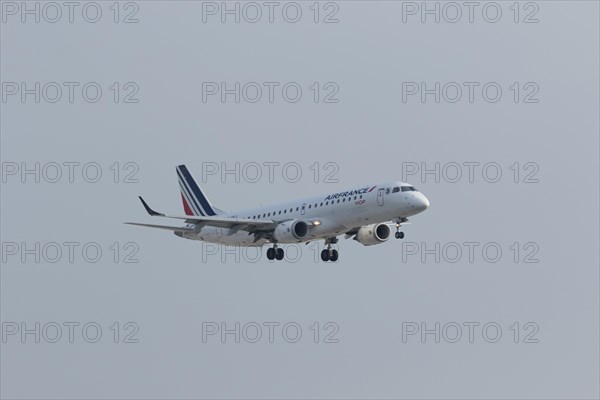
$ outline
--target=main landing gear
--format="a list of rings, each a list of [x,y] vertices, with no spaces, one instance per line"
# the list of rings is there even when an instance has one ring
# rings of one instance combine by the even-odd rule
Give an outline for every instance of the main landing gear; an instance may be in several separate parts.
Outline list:
[[[334,262],[338,260],[339,255],[337,250],[331,248],[331,245],[337,243],[338,241],[339,240],[335,237],[331,237],[333,238],[327,238],[325,241],[326,246],[327,244],[327,249],[322,250],[321,255],[321,259],[325,262],[330,261]]]
[[[272,248],[267,249],[266,255],[267,255],[268,260],[275,260],[273,259],[282,260],[284,257],[284,251],[282,248],[278,248],[276,243]]]

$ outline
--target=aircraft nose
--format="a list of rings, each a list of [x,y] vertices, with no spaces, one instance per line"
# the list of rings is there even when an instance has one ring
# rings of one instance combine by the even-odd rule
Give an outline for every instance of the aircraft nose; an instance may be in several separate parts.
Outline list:
[[[430,203],[426,196],[421,193],[420,194],[416,200],[416,207],[419,212],[425,211],[428,207],[429,207]]]

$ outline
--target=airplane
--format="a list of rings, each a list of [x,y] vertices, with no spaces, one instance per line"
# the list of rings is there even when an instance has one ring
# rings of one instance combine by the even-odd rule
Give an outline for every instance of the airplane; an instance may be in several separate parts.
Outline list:
[[[272,245],[265,254],[269,260],[283,260],[285,251],[279,245],[324,240],[325,247],[321,253],[322,261],[338,261],[338,251],[330,247],[338,242],[338,236],[344,235],[346,239],[352,238],[365,246],[385,243],[391,236],[391,225],[396,227],[395,239],[405,238],[400,228],[410,217],[426,210],[430,204],[428,199],[411,184],[395,181],[354,187],[350,189],[292,201],[233,212],[226,212],[214,207],[197,184],[185,165],[180,165],[176,168],[185,215],[166,215],[153,210],[140,195],[139,198],[149,215],[185,221],[185,226],[170,226],[128,222],[127,224],[168,230],[182,238],[236,246],[257,246]]]

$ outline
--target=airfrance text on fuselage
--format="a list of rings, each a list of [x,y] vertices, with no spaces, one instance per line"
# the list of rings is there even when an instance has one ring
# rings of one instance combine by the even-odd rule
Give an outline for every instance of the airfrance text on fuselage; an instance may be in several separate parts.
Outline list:
[[[372,188],[366,187],[361,189],[350,191],[342,192],[330,195],[329,195],[323,200],[333,200],[342,197],[358,195],[364,194],[372,191],[376,186],[370,187]]]

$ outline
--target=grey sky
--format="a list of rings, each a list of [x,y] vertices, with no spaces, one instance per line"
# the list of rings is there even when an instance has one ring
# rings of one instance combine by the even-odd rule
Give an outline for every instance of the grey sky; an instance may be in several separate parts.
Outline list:
[[[285,22],[278,7],[273,21],[221,23],[218,15],[203,16],[203,2],[136,2],[138,8],[121,6],[116,24],[111,2],[101,2],[102,18],[97,24],[85,22],[78,7],[70,24],[65,14],[57,23],[22,21],[2,2],[1,48],[1,155],[4,173],[13,166],[56,163],[99,163],[103,177],[96,183],[85,182],[77,166],[74,182],[34,182],[34,176],[6,175],[1,192],[1,318],[4,328],[25,322],[29,328],[54,322],[64,327],[58,343],[10,334],[1,344],[0,396],[7,398],[599,398],[598,151],[599,147],[598,2],[542,1],[520,6],[517,24],[511,2],[497,2],[503,13],[498,23],[485,22],[479,5],[470,24],[466,13],[456,24],[407,14],[413,2],[351,2],[321,3],[318,23],[314,23],[313,2],[299,2],[303,18],[297,23]],[[465,175],[457,183],[418,174],[406,177],[431,200],[431,209],[412,218],[404,240],[368,247],[341,239],[339,263],[323,263],[313,258],[323,243],[298,246],[303,254],[298,262],[247,261],[252,252],[228,255],[165,232],[123,225],[125,221],[152,222],[136,198],[142,194],[156,210],[182,213],[174,166],[184,162],[199,181],[206,162],[232,165],[297,162],[304,174],[297,183],[288,182],[277,167],[274,182],[211,176],[201,185],[215,206],[231,210],[404,177],[410,164],[447,167],[479,162],[472,184]],[[264,96],[256,103],[209,95],[203,103],[203,82],[234,84],[277,82],[273,104]],[[56,103],[6,93],[15,84],[78,82],[73,104],[64,97]],[[79,241],[73,264],[65,254],[55,263],[9,254],[10,242],[30,246]],[[262,325],[263,337],[256,343],[202,335],[205,322]],[[415,335],[404,337],[409,322],[430,327],[456,322],[464,331],[458,343]],[[453,83],[437,104],[433,96],[407,95],[402,89],[424,81],[429,89],[456,81],[464,97],[451,104]],[[103,333],[98,343],[86,343],[79,330],[70,344],[64,322],[98,323]],[[430,249],[458,243],[464,253],[456,263],[409,251],[423,243]],[[267,340],[267,322],[299,324],[303,335],[297,343],[288,343],[276,329],[273,344]],[[104,253],[97,264],[83,260],[80,249],[85,243],[97,243]],[[80,87],[94,81],[103,89],[97,104],[83,100]],[[282,98],[281,88],[292,81],[302,88],[302,99],[293,104]],[[487,322],[501,326],[503,336],[495,343],[487,343],[480,330]],[[481,176],[481,165],[498,164],[503,175],[496,184]],[[502,258],[494,264],[481,255],[482,246],[492,243],[502,248]],[[480,89],[490,82],[503,90],[496,103],[485,100]],[[338,343],[324,343],[327,322],[336,323]],[[337,183],[324,183],[325,163],[335,163]],[[123,343],[129,321],[137,323],[136,343]],[[479,242],[471,263],[464,242]],[[472,344],[467,337],[469,321],[479,324]],[[122,102],[136,87],[138,103]],[[473,82],[475,98],[469,103],[466,82]],[[136,263],[122,262],[137,245]],[[136,183],[122,183],[137,165]],[[323,101],[336,88],[337,104]],[[119,343],[114,343],[114,322],[119,322]],[[523,343],[533,329],[538,343]],[[312,164],[319,163],[320,174],[315,184]],[[121,23],[130,12],[139,23]],[[120,86],[117,104],[114,100],[114,81]],[[339,23],[322,23],[329,13]],[[531,172],[538,183],[523,183]],[[115,263],[113,242],[121,249]],[[539,263],[523,262],[529,254]],[[320,335],[314,344],[315,321]],[[114,184],[115,161],[120,174]],[[315,104],[315,81],[320,91]],[[522,23],[527,16],[539,22]]]

